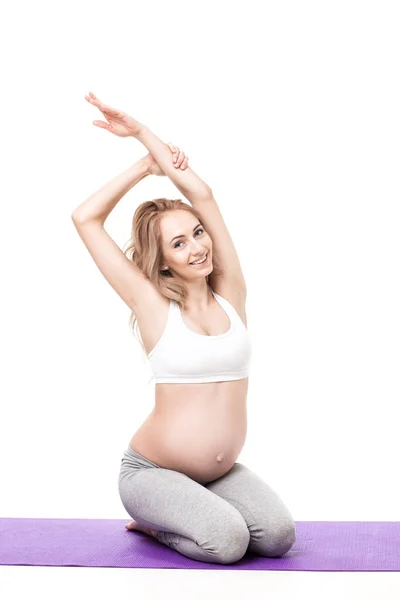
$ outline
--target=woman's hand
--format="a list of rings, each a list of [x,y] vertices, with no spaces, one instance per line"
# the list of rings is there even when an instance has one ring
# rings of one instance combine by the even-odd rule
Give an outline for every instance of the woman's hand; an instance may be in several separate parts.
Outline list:
[[[103,103],[96,97],[94,93],[89,92],[89,96],[85,96],[85,99],[91,104],[97,107],[101,111],[108,123],[99,120],[93,121],[94,125],[101,128],[106,129],[112,133],[120,137],[135,137],[141,132],[144,127],[144,125],[127,114],[119,110],[113,108]]]
[[[186,169],[188,165],[188,156],[185,156],[184,152],[177,147],[171,144],[167,144],[172,152],[171,158],[176,168]],[[143,156],[142,162],[145,163],[148,169],[148,173],[159,176],[164,176],[166,175],[150,153],[144,157]]]
[[[127,114],[102,103],[91,91],[88,96],[84,98],[91,104],[95,106],[101,111],[108,123],[98,120],[92,122],[96,126],[105,129],[120,137],[134,137],[138,136],[144,127],[144,125]],[[172,152],[172,157],[175,167],[184,170],[188,167],[188,157],[174,145],[168,144]],[[141,160],[147,165],[149,173],[160,176],[166,175],[150,153]]]

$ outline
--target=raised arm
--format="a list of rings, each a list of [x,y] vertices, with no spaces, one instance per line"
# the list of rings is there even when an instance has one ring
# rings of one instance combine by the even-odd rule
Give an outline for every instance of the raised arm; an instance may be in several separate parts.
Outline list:
[[[238,256],[226,225],[210,187],[187,166],[183,170],[174,166],[171,159],[172,155],[169,146],[160,140],[149,128],[126,113],[106,105],[99,100],[92,91],[84,98],[99,109],[106,118],[107,122],[95,120],[93,124],[121,137],[134,137],[144,144],[163,172],[197,209],[202,219],[202,223],[213,239],[213,257],[217,258],[218,266],[210,276],[211,287],[219,293],[238,293],[243,303],[246,296],[246,287]],[[81,226],[81,238],[85,231],[89,246],[93,248],[93,222],[96,227],[95,231],[100,231],[103,246],[105,241],[103,225],[105,218],[125,192],[138,180],[148,173],[142,170],[143,160],[140,168],[135,168],[133,173],[129,170],[102,188],[75,211],[73,217],[74,223]],[[116,245],[110,249],[110,259],[103,269],[104,273],[114,274]],[[130,291],[121,290],[120,295],[130,301]],[[122,267],[121,277],[124,281],[125,267],[129,261],[125,256],[126,261]],[[91,228],[83,227],[82,219],[91,221]],[[127,275],[129,281],[131,277],[130,271]],[[119,285],[117,281],[115,288]]]
[[[163,171],[180,191],[192,204],[210,194],[211,188],[189,167],[184,170],[176,169],[172,163],[171,158],[171,151],[167,144],[158,138],[148,127],[143,125],[138,133],[133,136],[141,142],[146,147]]]
[[[72,217],[75,222],[87,223],[88,222],[100,222],[103,226],[107,218],[110,213],[126,193],[149,174],[147,164],[141,159],[136,163],[108,182],[95,192],[74,210]]]
[[[176,169],[171,160],[171,151],[167,144],[160,140],[147,126],[128,114],[118,109],[112,107],[100,101],[92,91],[84,98],[91,104],[97,107],[103,114],[107,122],[96,120],[93,124],[107,130],[116,135],[122,137],[133,137],[139,140],[148,150],[165,174],[192,204],[196,201],[200,201],[205,197],[209,197],[211,189],[191,168],[187,167],[184,170]]]

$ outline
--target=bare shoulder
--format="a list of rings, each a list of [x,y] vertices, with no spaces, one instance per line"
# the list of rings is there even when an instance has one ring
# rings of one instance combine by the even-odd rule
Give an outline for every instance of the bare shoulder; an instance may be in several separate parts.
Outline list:
[[[209,279],[209,283],[212,289],[219,295],[226,299],[233,306],[247,328],[246,303],[246,289],[240,280],[236,282],[235,278],[231,279],[224,276],[214,276],[213,278],[211,273]]]
[[[137,322],[142,340],[147,354],[153,349],[163,332],[167,322],[170,300],[165,297],[161,294],[150,280],[146,278],[141,285],[141,295],[137,296],[131,308],[137,318]]]

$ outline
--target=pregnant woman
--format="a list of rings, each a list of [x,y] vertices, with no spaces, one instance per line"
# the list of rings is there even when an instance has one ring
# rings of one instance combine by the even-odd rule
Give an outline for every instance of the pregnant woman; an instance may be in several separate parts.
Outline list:
[[[125,527],[152,535],[161,543],[192,559],[213,563],[228,564],[240,560],[248,550],[267,557],[278,557],[288,552],[295,542],[296,533],[294,520],[282,500],[266,482],[242,463],[236,462],[245,442],[247,427],[246,407],[251,349],[246,318],[246,286],[236,250],[211,189],[188,165],[188,157],[179,149],[164,143],[147,127],[128,114],[102,103],[93,92],[84,98],[101,112],[105,120],[92,123],[120,137],[134,137],[146,147],[149,153],[90,197],[72,213],[72,220],[81,238],[102,274],[130,309],[140,331],[140,337],[155,379],[155,401],[153,410],[134,434],[121,461],[119,491],[123,506],[134,520]],[[105,220],[117,203],[133,186],[150,174],[169,177],[190,203],[162,198],[140,203],[133,216],[131,257],[121,250],[104,229]]]

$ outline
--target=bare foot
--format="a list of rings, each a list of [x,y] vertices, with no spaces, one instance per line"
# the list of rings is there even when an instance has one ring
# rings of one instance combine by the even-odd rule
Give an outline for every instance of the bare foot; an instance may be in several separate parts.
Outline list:
[[[157,532],[156,530],[149,530],[151,529],[145,527],[138,523],[134,520],[132,520],[132,521],[125,525],[125,527],[129,530],[135,530],[143,532],[147,534],[148,535],[155,537]]]

